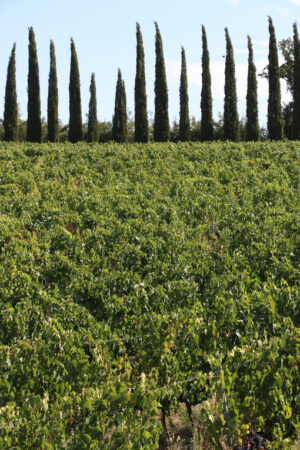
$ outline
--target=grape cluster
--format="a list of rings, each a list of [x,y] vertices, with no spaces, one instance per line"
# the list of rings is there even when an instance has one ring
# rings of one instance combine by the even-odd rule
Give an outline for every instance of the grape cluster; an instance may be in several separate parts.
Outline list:
[[[253,432],[250,432],[248,436],[247,441],[244,445],[239,445],[234,447],[234,450],[252,450],[256,449],[263,450],[267,448],[267,444],[266,444],[261,436],[257,435]]]

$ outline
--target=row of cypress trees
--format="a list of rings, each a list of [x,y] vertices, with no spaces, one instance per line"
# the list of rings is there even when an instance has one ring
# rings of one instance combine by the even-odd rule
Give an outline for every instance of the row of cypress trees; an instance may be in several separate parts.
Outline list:
[[[155,67],[155,94],[154,141],[159,142],[169,141],[170,135],[168,108],[168,93],[162,39],[158,25],[155,21],[156,36],[155,41],[156,62]],[[268,137],[273,140],[283,139],[283,117],[281,105],[280,80],[277,46],[274,27],[269,16],[269,62],[268,67],[269,89],[268,116]],[[39,81],[39,70],[34,30],[31,26],[29,33],[28,107],[27,130],[27,140],[33,142],[41,142],[42,134]],[[239,141],[239,121],[237,109],[237,98],[234,55],[228,28],[225,28],[226,49],[225,72],[224,121],[224,140]],[[144,54],[143,41],[139,23],[136,27],[137,50],[135,88],[135,133],[134,138],[136,142],[147,142],[149,138]],[[83,139],[79,66],[74,42],[71,38],[71,57],[69,91],[69,121],[68,140],[74,143]],[[202,25],[202,72],[201,109],[201,141],[214,140],[212,108],[211,79],[208,48],[205,27]],[[14,43],[8,65],[5,99],[4,124],[4,139],[8,141],[17,141],[18,117],[15,71],[16,72],[15,56],[16,46]],[[259,140],[259,133],[256,68],[254,64],[252,42],[248,35],[248,80],[246,104],[246,140],[253,141]],[[58,96],[55,49],[53,41],[50,41],[50,64],[47,111],[48,131],[48,140],[54,142],[59,140]],[[127,117],[125,84],[119,68],[116,88],[115,105],[112,128],[112,139],[118,142],[125,142],[127,138]],[[181,55],[179,140],[184,141],[190,140],[189,104],[186,60],[184,48],[181,48]],[[292,130],[294,139],[300,139],[300,46],[297,25],[294,23],[294,70]],[[97,112],[95,74],[91,76],[87,140],[91,142],[97,142],[99,138],[99,130]]]

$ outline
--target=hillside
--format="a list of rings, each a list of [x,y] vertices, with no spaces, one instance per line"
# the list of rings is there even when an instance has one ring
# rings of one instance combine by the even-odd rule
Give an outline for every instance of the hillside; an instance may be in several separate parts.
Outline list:
[[[159,417],[163,408],[163,418],[177,411],[179,403],[185,405],[190,417],[195,405],[202,405],[200,416],[206,440],[217,450],[225,440],[238,444],[252,428],[272,442],[272,449],[288,447],[300,428],[299,345],[300,300],[299,283],[299,142],[237,144],[216,142],[208,144],[201,143],[124,145],[119,144],[0,144],[0,449],[157,448],[162,429]]]

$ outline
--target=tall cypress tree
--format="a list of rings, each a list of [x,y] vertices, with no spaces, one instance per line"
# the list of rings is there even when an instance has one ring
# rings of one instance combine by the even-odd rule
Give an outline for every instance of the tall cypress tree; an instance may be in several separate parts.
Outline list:
[[[99,138],[99,129],[97,117],[97,108],[96,91],[95,76],[93,72],[91,76],[90,91],[89,113],[88,118],[88,133],[87,138],[88,142],[98,142]]]
[[[53,41],[51,39],[50,44],[50,69],[49,73],[48,96],[47,114],[48,130],[48,141],[53,142],[57,142],[59,139],[58,113],[58,92],[57,81],[56,62],[55,49]]]
[[[278,60],[277,41],[276,43],[275,30],[272,21],[271,17],[269,17],[269,57],[268,72],[269,88],[268,111],[268,119],[267,123],[268,133],[269,139],[274,140],[281,140],[283,137],[283,118],[281,104],[280,79],[280,74]]]
[[[18,137],[18,109],[17,105],[16,82],[16,69],[15,56],[16,44],[14,44],[12,50],[8,65],[6,86],[5,95],[4,118],[4,141],[17,141]]]
[[[122,78],[121,72],[118,68],[118,76],[116,88],[115,103],[115,107],[113,119],[112,132],[112,139],[117,142],[127,142],[127,122],[126,99],[125,84]]]
[[[29,28],[29,59],[28,82],[28,106],[27,129],[27,141],[34,142],[41,142],[42,136],[41,116],[40,105],[40,94],[39,75],[39,71],[35,35],[34,31],[32,27]]]
[[[140,26],[137,22],[136,27],[136,35],[137,43],[136,52],[137,50],[136,59],[136,66],[135,89],[135,134],[134,138],[135,142],[148,142],[148,128],[147,105],[146,86],[145,73],[144,52],[142,35],[141,33]]]
[[[213,138],[213,129],[212,106],[211,81],[211,77],[209,63],[209,53],[207,43],[207,39],[205,27],[202,24],[202,79],[201,102],[201,141],[211,141]]]
[[[180,89],[180,110],[179,133],[179,139],[182,141],[188,141],[190,138],[190,132],[189,109],[188,87],[187,78],[187,72],[185,51],[182,46],[181,53],[181,66]]]
[[[293,139],[298,140],[300,139],[300,45],[298,31],[296,22],[293,24],[294,34],[294,53],[293,88],[293,104],[292,127],[292,133]]]
[[[239,141],[239,124],[237,108],[236,78],[235,77],[235,67],[232,43],[230,38],[229,33],[227,28],[225,28],[226,44],[225,76],[225,88],[224,111],[224,139],[234,141]]]
[[[159,29],[158,25],[155,21],[156,34],[155,45],[156,54],[155,77],[155,106],[154,129],[154,141],[159,142],[163,142],[168,141],[170,136],[170,132],[168,110],[168,95],[167,82],[166,78],[164,57],[163,52],[163,47],[161,35]]]
[[[80,87],[80,77],[79,73],[78,60],[75,45],[73,39],[71,39],[71,60],[70,71],[69,94],[69,129],[68,138],[70,142],[74,143],[82,140],[83,136],[82,127],[81,98]]]
[[[258,109],[257,92],[257,88],[256,67],[254,63],[253,56],[253,50],[251,38],[248,35],[248,49],[249,53],[248,62],[248,81],[247,85],[246,108],[246,115],[247,119],[246,126],[246,141],[258,141],[259,139]]]

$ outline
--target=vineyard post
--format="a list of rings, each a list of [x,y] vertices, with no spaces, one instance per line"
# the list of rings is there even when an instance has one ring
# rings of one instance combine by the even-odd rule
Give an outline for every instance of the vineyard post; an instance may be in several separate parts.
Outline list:
[[[215,224],[216,223],[212,222],[212,233],[214,237],[215,235]]]

